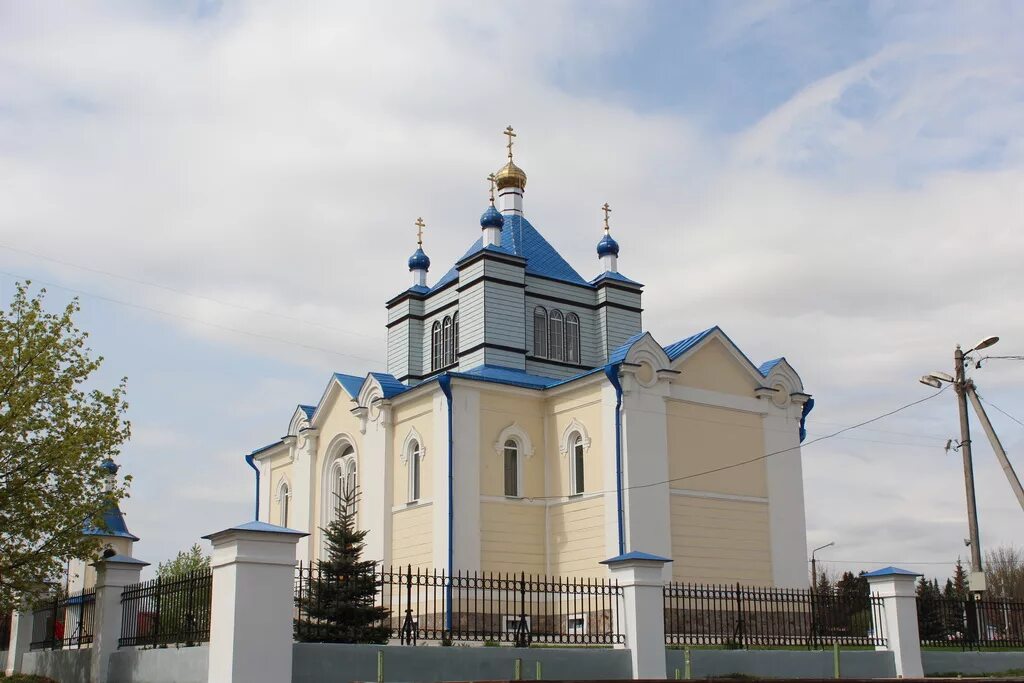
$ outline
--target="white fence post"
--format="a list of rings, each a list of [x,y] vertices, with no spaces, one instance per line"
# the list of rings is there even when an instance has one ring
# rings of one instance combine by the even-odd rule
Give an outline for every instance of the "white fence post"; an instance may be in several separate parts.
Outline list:
[[[12,616],[9,646],[4,674],[8,676],[21,672],[22,659],[25,653],[29,651],[32,637],[34,612],[31,607],[25,605],[22,611],[15,611]]]
[[[630,650],[633,679],[665,679],[667,674],[664,622],[664,581],[662,577],[662,568],[670,559],[646,553],[633,551],[601,562],[609,566],[612,575],[622,590],[622,622],[625,630],[625,646]]]
[[[107,679],[111,655],[117,651],[121,632],[122,620],[121,598],[124,587],[140,582],[141,569],[150,564],[137,559],[120,555],[116,555],[94,562],[97,571],[94,614],[93,639],[90,657],[91,681],[95,683],[104,683]],[[84,609],[83,603],[79,609]]]
[[[885,622],[885,633],[888,643],[888,647],[878,646],[875,649],[887,649],[893,651],[897,676],[907,678],[922,678],[924,674],[921,654],[915,586],[916,579],[921,575],[909,571],[892,567],[881,569],[865,574],[872,592],[877,594],[883,601],[882,611]]]
[[[308,534],[275,525],[254,521],[205,536],[212,544],[212,595],[208,679],[212,683],[278,683],[291,680],[292,669],[294,592],[296,553],[296,543]]]

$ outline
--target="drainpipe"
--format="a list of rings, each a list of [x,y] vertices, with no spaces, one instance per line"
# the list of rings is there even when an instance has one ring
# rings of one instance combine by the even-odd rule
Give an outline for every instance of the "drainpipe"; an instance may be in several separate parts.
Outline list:
[[[255,503],[255,520],[259,522],[260,496],[260,471],[258,467],[254,462],[254,454],[249,454],[244,457],[246,462],[255,472],[255,484],[256,488]]]
[[[447,571],[449,579],[446,588],[446,630],[451,631],[452,625],[452,579],[454,552],[453,553],[454,533],[454,481],[453,458],[453,401],[451,387],[451,377],[447,372],[438,377],[439,385],[447,401],[447,414],[448,448],[447,458],[448,468],[448,546]]]
[[[616,477],[617,513],[618,535],[618,551],[620,555],[625,554],[624,520],[623,485],[622,456],[621,451],[621,421],[622,389],[618,374],[620,364],[607,364],[603,370],[616,392],[615,421],[615,455]]]
[[[799,440],[801,444],[805,440],[807,435],[806,428],[806,420],[811,411],[813,410],[815,403],[814,398],[809,398],[803,407],[799,425]]]

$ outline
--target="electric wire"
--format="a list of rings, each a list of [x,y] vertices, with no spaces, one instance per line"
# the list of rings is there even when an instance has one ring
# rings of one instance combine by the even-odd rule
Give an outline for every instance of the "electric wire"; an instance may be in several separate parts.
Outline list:
[[[982,401],[987,405],[988,405],[1023,427],[1024,427],[1024,421],[1020,420],[985,398],[978,394],[978,398]]]
[[[189,316],[97,294],[81,289],[28,277],[5,270],[0,270],[0,274],[19,280],[30,281],[76,293],[90,298],[188,321],[225,331],[324,353],[375,364],[380,364],[380,360],[360,356],[270,335],[231,327]]]
[[[696,478],[732,469],[765,460],[771,457],[803,448],[875,422],[931,400],[944,393],[948,389],[947,385],[939,391],[867,420],[810,440],[795,446],[768,453],[742,461],[687,475],[654,482],[623,487],[622,490],[635,490],[644,489]],[[523,496],[527,500],[561,500],[567,496]],[[585,493],[593,495],[616,493],[615,489]]]

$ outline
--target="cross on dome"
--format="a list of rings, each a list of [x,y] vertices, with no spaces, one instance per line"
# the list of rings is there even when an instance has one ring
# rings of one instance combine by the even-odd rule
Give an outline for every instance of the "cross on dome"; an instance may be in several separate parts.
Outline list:
[[[513,144],[513,138],[517,136],[513,128],[510,124],[505,130],[504,133],[508,137],[508,141],[507,145],[509,162],[511,162],[513,158],[513,150],[512,152]]]
[[[506,146],[508,151],[508,161],[495,175],[495,183],[498,190],[500,191],[507,188],[515,188],[519,190],[520,197],[525,187],[527,177],[525,172],[513,163],[513,138],[518,136],[510,124],[502,133],[508,137],[508,141]],[[517,208],[521,213],[521,205]],[[504,205],[502,210],[505,210]]]
[[[489,184],[489,200],[492,207],[494,206],[495,198],[495,194],[494,196],[496,178],[494,173],[490,173],[487,177]]]
[[[423,239],[422,241],[423,231],[424,226],[425,228],[425,223],[422,218],[423,217],[418,217],[415,223],[417,227],[417,241],[419,246],[422,247]]]
[[[609,224],[609,215],[612,210],[607,202],[605,202],[602,207],[604,214],[604,230],[607,235],[610,231]]]

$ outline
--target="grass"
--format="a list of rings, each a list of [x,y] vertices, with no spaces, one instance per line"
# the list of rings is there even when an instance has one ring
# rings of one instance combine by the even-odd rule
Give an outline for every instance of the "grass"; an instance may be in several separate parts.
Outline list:
[[[15,683],[58,683],[52,679],[40,676],[21,674],[15,674],[10,677],[8,677],[0,671],[0,679],[6,682]]]
[[[1006,671],[989,673],[975,674],[964,674],[961,672],[940,672],[925,675],[928,678],[1017,678],[1024,677],[1024,669],[1011,669]]]
[[[683,650],[688,647],[691,651],[702,650],[751,650],[800,651],[822,651],[831,652],[832,648],[830,644],[816,648],[810,648],[805,645],[751,645],[741,648],[725,645],[692,645],[688,646],[679,644],[671,644],[666,646],[668,650]],[[840,646],[840,651],[851,651],[855,650],[864,651],[872,651],[876,648],[870,645],[844,645]]]

